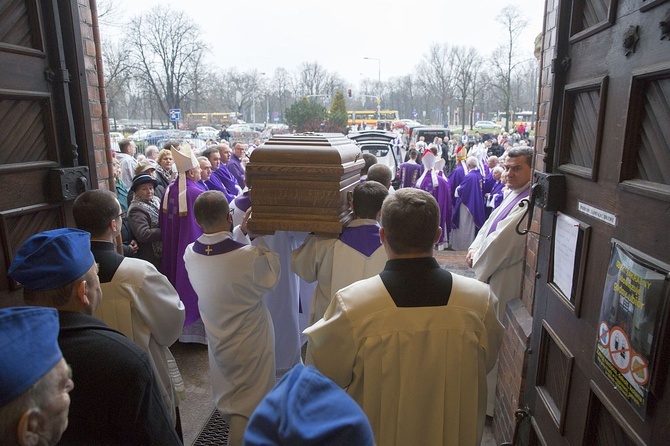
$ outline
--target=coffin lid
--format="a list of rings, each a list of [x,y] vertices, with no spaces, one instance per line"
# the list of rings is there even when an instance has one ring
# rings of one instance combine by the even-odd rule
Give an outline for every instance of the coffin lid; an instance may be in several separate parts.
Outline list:
[[[302,164],[313,165],[343,165],[355,162],[361,158],[360,148],[352,141],[341,134],[335,133],[301,133],[289,135],[275,135],[253,151],[250,160],[250,165],[256,163],[278,163],[296,165]],[[281,152],[281,160],[276,156]]]

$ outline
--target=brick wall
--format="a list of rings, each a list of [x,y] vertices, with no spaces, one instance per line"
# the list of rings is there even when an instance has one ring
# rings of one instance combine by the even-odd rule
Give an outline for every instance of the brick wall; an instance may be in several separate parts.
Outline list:
[[[104,86],[99,85],[96,59],[99,55],[96,50],[96,43],[94,39],[93,21],[90,0],[78,0],[81,33],[83,41],[85,69],[88,87],[87,91],[88,95],[94,146],[94,161],[90,163],[90,169],[95,168],[97,176],[97,187],[101,189],[109,189],[110,168],[105,134],[103,130],[103,117],[106,113],[105,106],[101,100],[102,91]]]
[[[522,284],[521,299],[511,301],[508,305],[505,316],[505,331],[499,358],[499,367],[493,430],[497,444],[512,440],[515,424],[514,413],[523,401],[527,384],[532,385],[527,373],[532,325],[532,315],[534,299],[534,286],[537,269],[537,255],[539,244],[539,236],[527,234],[527,251],[524,268],[524,278]],[[535,170],[546,171],[545,154],[550,113],[553,78],[551,71],[551,62],[553,58],[556,35],[556,23],[558,0],[545,0],[545,27],[543,40],[538,97],[538,119],[535,136]],[[535,209],[531,230],[539,233],[541,210]]]

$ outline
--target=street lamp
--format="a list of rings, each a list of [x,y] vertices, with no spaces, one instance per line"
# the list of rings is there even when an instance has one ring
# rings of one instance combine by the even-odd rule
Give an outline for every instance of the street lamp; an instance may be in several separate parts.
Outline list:
[[[266,94],[266,118],[265,122],[266,126],[270,123],[269,102],[269,88],[265,88]],[[265,76],[267,74],[263,72],[260,73],[261,76]]]
[[[377,110],[378,120],[380,120],[381,116],[380,112],[381,108],[380,102],[381,104],[381,60],[380,58],[368,57],[364,57],[364,60],[373,60],[377,61],[378,67],[378,92],[379,90],[378,99]]]

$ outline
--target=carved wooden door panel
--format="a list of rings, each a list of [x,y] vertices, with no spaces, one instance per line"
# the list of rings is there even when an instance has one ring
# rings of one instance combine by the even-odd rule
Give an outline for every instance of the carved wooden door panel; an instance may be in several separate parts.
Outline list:
[[[670,216],[670,38],[666,35],[670,4],[667,0],[548,0],[557,6],[556,51],[553,63],[554,80],[551,123],[548,133],[548,170],[566,175],[565,204],[557,213],[543,211],[533,318],[533,341],[525,401],[531,412],[531,427],[524,435],[525,444],[567,445],[592,444],[612,445],[668,444],[670,437],[670,392],[667,363],[670,350],[669,312]]]
[[[73,24],[73,17],[78,17],[76,3],[51,1],[21,0],[2,0],[0,4],[0,127],[2,134],[0,141],[0,286],[0,307],[21,303],[19,287],[7,277],[7,271],[16,250],[29,236],[44,230],[67,226],[68,218],[67,203],[80,190],[87,187],[88,179],[87,168],[78,165],[87,164],[88,154],[80,151],[75,123],[83,129],[91,126],[73,113],[72,95],[80,86],[72,86],[70,76],[73,44],[81,34]],[[75,70],[74,81],[78,78]]]

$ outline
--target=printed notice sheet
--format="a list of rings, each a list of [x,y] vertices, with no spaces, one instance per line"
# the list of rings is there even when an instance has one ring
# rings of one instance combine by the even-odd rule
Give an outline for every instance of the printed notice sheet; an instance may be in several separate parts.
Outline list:
[[[553,263],[553,282],[565,296],[570,301],[574,301],[572,296],[574,280],[576,252],[580,226],[578,221],[564,214],[557,215],[553,247],[554,252]]]

